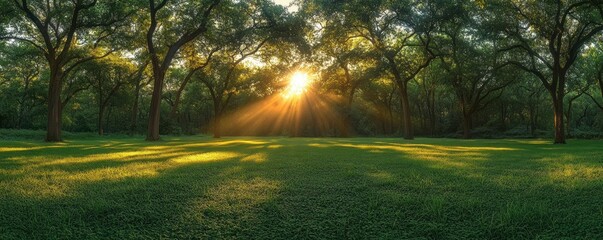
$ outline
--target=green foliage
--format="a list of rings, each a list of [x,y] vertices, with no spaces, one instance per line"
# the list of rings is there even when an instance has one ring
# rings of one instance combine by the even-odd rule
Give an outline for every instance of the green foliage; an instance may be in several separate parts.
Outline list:
[[[202,14],[214,1],[167,0],[157,14],[157,27],[152,39],[160,59],[179,39],[201,27],[203,33],[175,50],[173,61],[166,67],[159,61],[166,76],[160,103],[162,134],[191,134],[211,131],[212,121],[223,112],[233,113],[280,94],[287,85],[290,74],[298,70],[308,71],[314,79],[312,91],[331,102],[328,109],[344,117],[344,125],[352,126],[351,132],[368,136],[399,136],[410,125],[414,133],[423,136],[458,136],[468,119],[469,132],[477,137],[532,136],[548,136],[554,124],[550,103],[563,94],[564,121],[569,121],[566,132],[577,137],[596,137],[603,129],[603,57],[601,32],[588,37],[579,34],[582,28],[586,34],[601,27],[600,3],[596,1],[421,1],[411,0],[329,1],[323,0],[297,1],[299,12],[289,12],[285,7],[268,0],[250,1],[221,0],[204,20]],[[64,71],[60,98],[63,111],[62,123],[67,130],[77,132],[98,131],[101,125],[109,133],[143,133],[151,111],[149,105],[154,76],[146,35],[150,25],[150,2],[160,5],[160,0],[104,1],[85,0],[79,15],[73,43],[66,47],[75,1],[26,1],[24,5],[19,1],[0,0],[0,128],[45,129],[52,65]],[[553,97],[543,80],[553,83],[550,63],[556,62],[546,42],[555,30],[556,5],[568,12],[564,35],[560,39],[561,57],[578,52],[578,57],[561,59],[560,64],[567,66],[566,79]],[[48,27],[46,32],[37,29],[33,20],[28,18],[23,6],[28,7]],[[59,54],[63,49],[68,49],[66,56],[48,59],[52,50]],[[48,33],[50,46],[46,45],[43,33]],[[406,117],[410,115],[410,123],[404,124]]]

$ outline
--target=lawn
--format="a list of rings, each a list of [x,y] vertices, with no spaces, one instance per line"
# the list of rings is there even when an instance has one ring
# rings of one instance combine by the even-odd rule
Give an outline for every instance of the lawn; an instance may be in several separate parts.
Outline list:
[[[542,140],[480,140],[420,139],[413,141],[389,138],[316,139],[306,138],[226,138],[218,140],[198,136],[193,137],[169,137],[158,143],[150,143],[134,138],[109,139],[105,138],[74,139],[58,144],[16,140],[0,142],[0,239],[38,239],[61,238],[85,239],[164,238],[314,239],[318,238],[379,239],[425,238],[430,239],[486,238],[492,239],[527,238],[603,239],[603,141],[572,141],[567,145],[554,145]]]

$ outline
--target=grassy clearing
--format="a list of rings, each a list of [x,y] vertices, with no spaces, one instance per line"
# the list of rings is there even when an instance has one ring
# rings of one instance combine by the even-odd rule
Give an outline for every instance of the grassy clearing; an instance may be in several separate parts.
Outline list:
[[[0,239],[73,238],[265,238],[376,238],[380,239],[425,238],[441,239],[446,238],[603,238],[603,149],[601,141],[573,141],[567,146],[550,145],[548,141],[528,140],[475,140],[469,141],[434,139],[424,139],[408,142],[397,139],[306,139],[276,138],[228,138],[217,140],[201,137],[167,138],[159,143],[148,143],[138,139],[86,139],[57,144],[27,141],[0,141]]]

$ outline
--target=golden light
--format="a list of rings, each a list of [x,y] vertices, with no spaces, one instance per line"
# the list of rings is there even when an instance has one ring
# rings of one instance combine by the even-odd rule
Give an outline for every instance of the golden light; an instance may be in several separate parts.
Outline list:
[[[282,80],[281,92],[256,101],[226,115],[222,119],[222,125],[234,126],[223,130],[225,134],[236,136],[290,136],[294,137],[329,136],[348,136],[353,133],[347,117],[342,115],[339,111],[334,111],[335,106],[340,106],[345,99],[335,95],[314,91],[315,78],[311,71],[298,70],[289,72]],[[243,159],[245,161],[261,162],[266,161],[265,156],[259,155]],[[262,149],[280,146],[258,145]]]
[[[303,72],[295,72],[291,77],[289,84],[284,94],[284,98],[298,97],[302,95],[302,94],[306,92],[311,82],[311,81],[307,73]]]

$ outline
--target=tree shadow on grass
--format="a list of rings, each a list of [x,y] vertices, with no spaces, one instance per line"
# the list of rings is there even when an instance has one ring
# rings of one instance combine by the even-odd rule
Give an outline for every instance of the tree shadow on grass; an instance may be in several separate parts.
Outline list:
[[[568,185],[572,180],[557,182],[549,178],[549,168],[557,166],[545,158],[560,154],[572,155],[576,162],[590,154],[578,152],[567,153],[564,149],[535,149],[522,143],[486,142],[446,142],[440,144],[435,140],[420,140],[411,144],[402,144],[396,139],[385,140],[349,139],[342,141],[327,139],[258,139],[248,140],[230,139],[192,143],[188,141],[166,142],[157,146],[139,142],[129,146],[119,143],[82,154],[94,160],[90,161],[55,159],[48,164],[30,164],[17,176],[7,178],[9,191],[0,198],[0,237],[5,238],[157,238],[378,238],[383,239],[418,238],[503,238],[574,237],[597,238],[602,230],[598,220],[602,219],[601,200],[601,176]],[[117,156],[109,154],[134,152],[147,147],[150,154]],[[48,190],[33,189],[29,194],[19,191],[38,184]],[[583,147],[593,154],[601,154],[600,150]],[[43,151],[29,156],[44,158]],[[62,188],[62,194],[49,194]],[[592,166],[597,166],[597,161],[591,161]]]

